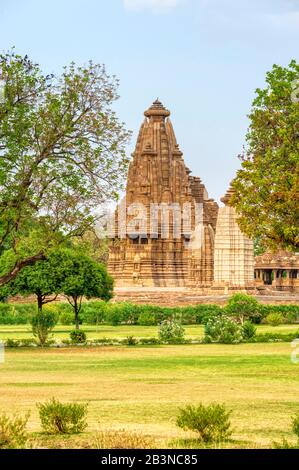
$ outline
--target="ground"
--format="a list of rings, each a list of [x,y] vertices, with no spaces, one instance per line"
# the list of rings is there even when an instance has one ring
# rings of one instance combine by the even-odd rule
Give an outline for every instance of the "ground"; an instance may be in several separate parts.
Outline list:
[[[187,403],[198,403],[223,402],[232,410],[233,440],[226,445],[230,447],[271,447],[273,441],[281,441],[283,437],[295,443],[290,427],[291,418],[299,409],[299,364],[292,363],[290,357],[292,349],[290,343],[264,343],[260,344],[220,345],[199,345],[112,347],[53,349],[28,349],[18,348],[6,350],[5,364],[0,364],[1,381],[0,411],[30,411],[29,428],[34,434],[35,446],[95,446],[96,429],[131,429],[152,437],[157,447],[199,446],[192,440],[195,436],[178,429],[174,423],[179,407]],[[89,402],[88,428],[86,433],[75,437],[50,439],[41,433],[36,406],[36,402],[42,402],[54,396],[62,401]],[[153,336],[155,327],[101,327],[101,336],[124,336],[131,334],[145,336]],[[23,332],[27,327],[1,327],[2,336],[15,337]],[[188,334],[200,334],[200,326],[187,327]],[[14,334],[3,333],[4,328],[18,331]],[[67,334],[66,327],[59,327],[60,334]],[[283,326],[277,328],[288,329],[295,327]],[[270,329],[262,325],[261,329]]]

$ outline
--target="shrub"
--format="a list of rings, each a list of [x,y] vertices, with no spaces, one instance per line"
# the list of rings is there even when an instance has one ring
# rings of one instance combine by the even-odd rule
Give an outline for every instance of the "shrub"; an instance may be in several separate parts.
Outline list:
[[[77,344],[81,344],[86,342],[87,337],[85,332],[81,330],[74,330],[70,332],[70,338],[72,343]]]
[[[158,336],[161,342],[171,344],[171,343],[176,344],[184,342],[184,339],[185,331],[181,323],[174,319],[170,320],[167,320],[163,321],[159,327],[158,334]]]
[[[273,326],[278,326],[282,324],[283,322],[283,318],[281,314],[279,313],[269,313],[265,319],[265,322],[270,325]]]
[[[23,416],[13,416],[9,417],[5,412],[0,415],[0,448],[7,448],[5,449],[14,448],[19,448],[24,447],[28,439],[28,435],[26,431],[26,427],[29,417],[30,413],[28,413]]]
[[[138,344],[138,340],[134,337],[133,336],[129,336],[124,340],[124,344],[131,346],[134,346]]]
[[[42,428],[46,433],[53,434],[73,434],[82,432],[87,426],[86,417],[88,404],[75,404],[67,403],[63,404],[54,398],[50,401],[43,404],[37,404]]]
[[[150,326],[157,325],[157,321],[156,316],[152,313],[148,312],[144,311],[146,312],[141,312],[138,319],[138,324],[142,326]]]
[[[214,304],[208,305],[201,304],[194,307],[196,318],[196,323],[199,324],[206,324],[207,321],[212,317],[222,315],[223,311],[223,309],[219,306]]]
[[[231,424],[229,418],[232,411],[227,411],[225,406],[220,404],[212,404],[205,406],[202,403],[197,406],[189,405],[182,409],[180,411],[176,421],[177,425],[185,430],[190,430],[198,433],[200,440],[206,443],[211,442],[227,440],[231,434],[230,428]]]
[[[299,412],[293,417],[292,422],[292,429],[293,431],[296,435],[299,440]]]
[[[256,333],[257,329],[254,325],[253,323],[248,320],[244,322],[244,323],[242,326],[241,333],[244,340],[252,339],[252,338],[256,336]]]
[[[155,442],[152,438],[143,435],[138,432],[134,432],[123,429],[119,430],[105,430],[96,432],[94,447],[98,449],[150,449],[156,447]]]
[[[256,317],[260,315],[259,304],[255,298],[249,295],[241,293],[236,293],[229,299],[227,304],[225,308],[225,312],[226,314],[234,317],[237,321],[239,321],[242,325],[246,319],[250,319],[250,317],[254,316]]]
[[[73,313],[67,312],[66,311],[61,313],[60,312],[59,319],[60,324],[65,325],[70,325],[74,324],[74,317]]]
[[[38,338],[38,342],[41,347],[45,345],[49,335],[55,326],[56,324],[56,318],[55,313],[51,311],[44,308],[42,313],[38,313],[31,319],[32,331],[34,336]]]
[[[224,315],[216,316],[207,321],[204,331],[205,332],[204,341],[205,343],[214,342],[228,344],[236,343],[240,343],[242,340],[242,331],[240,326],[234,320]]]
[[[144,337],[139,339],[139,343],[143,345],[153,345],[160,344],[160,342],[158,338],[154,337]]]

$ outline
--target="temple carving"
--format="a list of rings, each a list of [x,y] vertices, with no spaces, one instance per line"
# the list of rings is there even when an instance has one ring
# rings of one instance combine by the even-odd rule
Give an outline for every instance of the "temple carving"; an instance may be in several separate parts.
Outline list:
[[[207,190],[199,177],[192,176],[190,171],[186,166],[169,117],[170,113],[157,99],[144,114],[145,118],[141,126],[132,160],[129,167],[125,198],[116,209],[114,217],[114,232],[110,243],[108,268],[118,286],[196,287],[211,288],[217,279],[215,288],[230,285],[243,288],[252,281],[254,276],[252,243],[242,233],[237,225],[233,207],[227,205],[219,210],[218,204],[208,196]]]

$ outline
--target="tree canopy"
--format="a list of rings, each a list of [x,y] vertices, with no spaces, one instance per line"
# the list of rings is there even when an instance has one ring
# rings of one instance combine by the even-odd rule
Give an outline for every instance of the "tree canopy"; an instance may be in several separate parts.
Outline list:
[[[257,90],[249,117],[250,124],[246,138],[246,145],[241,156],[242,166],[232,184],[235,192],[232,202],[239,215],[239,222],[242,229],[249,236],[257,239],[264,247],[274,249],[283,248],[295,251],[299,246],[299,88],[299,65],[293,60],[288,67],[274,65],[272,69],[266,76],[266,88]]]
[[[0,55],[0,80],[3,86],[0,102],[0,285],[9,282],[23,267],[45,258],[47,251],[69,238],[80,235],[94,224],[96,208],[105,201],[116,198],[125,178],[128,161],[125,154],[129,133],[110,107],[117,98],[117,79],[108,75],[104,66],[90,62],[85,67],[78,67],[73,63],[65,68],[59,77],[43,74],[39,66],[27,57],[22,57],[12,52]]]

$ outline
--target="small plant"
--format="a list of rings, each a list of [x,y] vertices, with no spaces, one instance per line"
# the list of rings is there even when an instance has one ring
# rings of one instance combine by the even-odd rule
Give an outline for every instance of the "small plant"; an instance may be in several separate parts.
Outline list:
[[[31,320],[32,330],[34,336],[38,338],[38,342],[40,346],[44,346],[46,343],[49,335],[52,331],[56,324],[56,316],[54,312],[49,310],[44,309],[40,314],[40,312],[33,316]]]
[[[86,417],[88,404],[83,404],[61,403],[53,397],[50,401],[43,404],[37,404],[42,427],[45,432],[51,434],[73,434],[82,432],[87,426]]]
[[[86,342],[87,337],[85,332],[81,330],[74,330],[70,332],[70,334],[71,342],[74,344],[81,344]]]
[[[155,442],[152,438],[148,437],[136,432],[120,429],[122,430],[103,430],[96,433],[95,439],[95,443],[94,447],[98,449],[148,449],[155,448]]]
[[[0,449],[6,449],[19,448],[24,447],[28,439],[28,435],[26,430],[26,426],[29,418],[30,413],[28,413],[23,416],[13,416],[9,417],[5,412],[0,415]]]
[[[242,335],[241,326],[232,319],[224,315],[214,316],[206,323],[204,330],[205,332],[204,343],[210,343],[212,342],[228,344],[239,343],[243,340]]]
[[[162,343],[175,344],[183,343],[184,341],[185,331],[183,327],[180,322],[175,319],[170,319],[172,320],[165,320],[160,324],[158,332],[158,336],[160,340]]]
[[[246,340],[254,338],[256,335],[257,327],[256,329],[255,325],[248,320],[247,321],[246,320],[242,326],[241,331],[241,332],[243,339]]]
[[[230,426],[231,426],[229,419],[231,411],[227,411],[225,406],[220,404],[212,404],[205,406],[202,403],[197,406],[189,405],[182,409],[180,411],[176,421],[177,425],[185,430],[190,430],[198,433],[200,440],[206,443],[221,441],[226,440],[231,436]]]
[[[135,337],[131,336],[128,336],[125,340],[125,344],[129,345],[130,346],[136,346],[134,345],[138,344],[138,340]]]
[[[265,321],[268,324],[272,326],[278,326],[282,324],[283,322],[283,318],[281,314],[279,313],[271,313],[266,316]]]
[[[292,422],[292,429],[293,431],[296,435],[298,439],[299,442],[299,412],[293,417]]]

